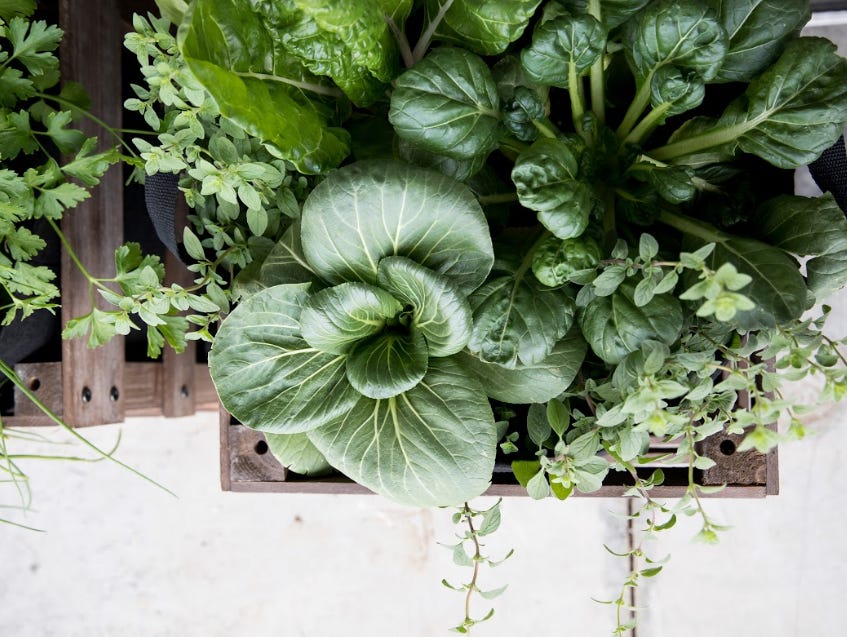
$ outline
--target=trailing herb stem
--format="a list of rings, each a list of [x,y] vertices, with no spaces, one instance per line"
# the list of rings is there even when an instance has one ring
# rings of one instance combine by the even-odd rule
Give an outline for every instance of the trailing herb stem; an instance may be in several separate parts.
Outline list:
[[[470,607],[472,595],[477,589],[477,583],[479,572],[480,563],[482,558],[478,534],[474,526],[472,512],[467,501],[463,506],[463,512],[469,531],[469,536],[472,540],[474,548],[474,555],[472,556],[473,564],[473,572],[471,580],[468,586],[465,602],[465,623],[468,624],[473,621],[470,615]]]

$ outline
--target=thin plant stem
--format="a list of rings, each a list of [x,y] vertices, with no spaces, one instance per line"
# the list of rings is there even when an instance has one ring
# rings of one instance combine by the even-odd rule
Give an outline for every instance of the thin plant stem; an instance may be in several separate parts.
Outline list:
[[[63,106],[73,109],[73,112],[77,112],[93,122],[105,130],[121,144],[129,153],[133,157],[139,157],[135,151],[118,133],[118,129],[111,126],[101,119],[70,101],[58,96],[37,92],[34,96],[43,99],[53,101]],[[150,134],[148,131],[143,134]]]
[[[385,15],[385,20],[391,31],[398,46],[399,51],[406,67],[406,68],[410,68],[416,63],[406,34],[401,30],[392,17]]]
[[[426,29],[421,35],[412,52],[412,57],[415,64],[422,59],[426,53],[430,45],[436,31],[448,11],[452,5],[454,0],[446,0],[434,18],[428,25]]]
[[[52,421],[92,451],[134,474],[144,480],[158,487],[176,498],[174,492],[132,467],[113,457],[110,453],[103,450],[80,434],[67,424],[38,398],[6,363],[0,360],[0,373],[10,380],[34,405]]]
[[[474,565],[472,578],[469,584],[465,602],[465,611],[466,615],[465,619],[466,625],[472,622],[470,614],[470,605],[473,592],[476,590],[481,558],[481,550],[477,533],[472,520],[472,511],[466,501],[464,504],[464,511],[469,529],[470,535],[474,545],[475,552],[473,558]]]
[[[591,106],[594,113],[600,125],[605,124],[605,55],[601,55],[597,61],[592,66],[590,70]],[[600,22],[602,18],[601,11],[600,0],[589,0],[588,13]]]

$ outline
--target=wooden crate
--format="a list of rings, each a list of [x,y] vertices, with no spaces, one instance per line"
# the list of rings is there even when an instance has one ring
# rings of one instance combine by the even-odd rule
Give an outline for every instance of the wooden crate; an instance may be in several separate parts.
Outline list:
[[[221,486],[224,491],[345,494],[372,493],[368,489],[340,475],[333,475],[321,478],[304,477],[287,470],[270,453],[263,434],[240,424],[222,408],[220,414],[221,466]],[[710,470],[697,471],[698,483],[704,486],[726,485],[725,489],[710,497],[759,498],[779,493],[777,449],[763,455],[753,450],[740,452],[736,449],[743,436],[718,434],[701,443],[700,453],[713,459],[717,463]],[[688,467],[661,465],[666,477],[664,484],[653,489],[650,493],[658,497],[681,497],[688,486]],[[485,494],[497,496],[527,496],[526,490],[518,484],[507,463],[495,465],[492,485]],[[578,496],[599,497],[621,497],[633,484],[623,472],[611,472],[600,490],[590,494],[574,493]],[[658,455],[670,452],[673,448],[656,440],[649,451]],[[653,468],[645,467],[643,477],[647,477]]]
[[[88,349],[85,339],[63,341],[60,361],[19,364],[15,370],[37,397],[69,424],[76,427],[121,422],[126,416],[143,415],[186,416],[200,409],[216,409],[216,397],[206,365],[196,363],[194,342],[182,356],[166,347],[161,362],[126,362],[124,337],[118,337],[98,349]],[[62,0],[59,4],[59,22],[65,33],[59,52],[63,79],[81,82],[90,96],[92,113],[110,125],[120,128],[123,114],[121,63],[124,34],[129,27],[127,17],[131,11],[154,7],[152,2],[85,0]],[[111,167],[89,199],[67,213],[62,224],[63,233],[88,271],[97,276],[114,276],[114,250],[123,243],[124,178],[121,165]],[[64,250],[61,261],[62,324],[89,311],[90,302],[87,282]],[[6,426],[26,426],[52,423],[16,388],[14,398],[14,415],[3,418]],[[190,286],[193,275],[169,253],[164,262],[171,281]],[[115,142],[106,132],[88,119],[77,124],[88,135],[98,135],[103,150]],[[107,307],[98,294],[98,302]]]

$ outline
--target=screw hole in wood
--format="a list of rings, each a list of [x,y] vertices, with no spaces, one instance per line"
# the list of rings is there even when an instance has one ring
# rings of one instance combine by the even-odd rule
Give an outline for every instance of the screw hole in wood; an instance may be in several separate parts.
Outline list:
[[[38,391],[39,387],[40,389],[41,383],[40,379],[36,377],[31,379],[28,384],[29,389],[34,392]]]
[[[81,399],[83,403],[87,403],[91,401],[92,397],[92,393],[89,387],[84,386],[81,392]]]
[[[111,401],[114,402],[118,401],[119,397],[120,397],[120,393],[117,387],[116,386],[112,386],[110,390],[109,396]]]
[[[266,440],[258,440],[254,446],[254,450],[258,455],[262,455],[266,454],[268,450],[268,446]]]
[[[732,440],[728,440],[728,439],[721,442],[719,446],[720,451],[723,455],[730,456],[734,454],[736,450],[736,445]]]

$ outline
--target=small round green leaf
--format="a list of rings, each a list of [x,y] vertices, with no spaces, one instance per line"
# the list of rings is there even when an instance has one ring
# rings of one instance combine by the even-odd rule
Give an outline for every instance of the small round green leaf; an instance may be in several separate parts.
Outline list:
[[[353,387],[360,393],[368,398],[381,399],[390,398],[413,388],[423,379],[428,367],[428,354],[425,340],[420,332],[413,330],[408,333],[398,333],[387,331],[360,342],[349,354],[346,369],[347,377]]]
[[[534,31],[531,45],[521,53],[521,60],[524,70],[529,78],[543,85],[567,88],[569,84],[569,76],[572,71],[578,76],[584,73],[603,55],[606,45],[606,34],[602,25],[590,15],[573,16],[563,15],[541,23]]]
[[[300,318],[302,337],[313,347],[323,352],[338,354],[348,353],[355,344],[365,338],[378,333],[384,328],[387,319],[391,319],[402,310],[402,305],[393,297],[382,289],[362,283],[343,283],[336,286],[322,290],[310,296],[304,304]]]
[[[378,266],[378,284],[403,303],[413,306],[413,327],[425,337],[430,356],[442,357],[454,354],[462,350],[470,338],[472,326],[472,315],[469,303],[452,281],[404,257],[385,257]]]
[[[459,159],[467,159],[480,155],[486,155],[496,148],[499,141],[499,99],[495,82],[487,65],[480,57],[463,49],[447,47],[440,47],[431,52],[428,56],[398,77],[392,94],[389,120],[400,137],[425,150]]]

